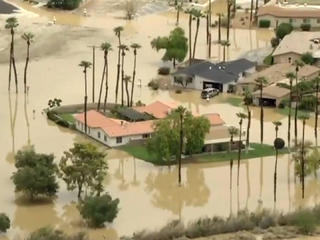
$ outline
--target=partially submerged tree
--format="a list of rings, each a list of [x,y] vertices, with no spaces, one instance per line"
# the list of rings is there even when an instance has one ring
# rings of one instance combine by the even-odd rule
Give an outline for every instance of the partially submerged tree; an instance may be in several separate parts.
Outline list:
[[[79,199],[86,188],[93,194],[100,195],[104,188],[102,182],[105,176],[106,176],[107,164],[104,159],[106,155],[98,150],[97,147],[91,144],[85,144],[75,143],[74,146],[67,151],[64,152],[64,155],[61,159],[59,165],[61,178],[66,182],[68,190],[72,190],[77,189],[78,193],[77,195]]]
[[[282,124],[282,123],[278,121],[274,121],[273,123],[275,127],[276,136],[275,137],[274,146],[276,154],[275,164],[274,173],[274,202],[276,202],[276,195],[277,177],[277,170],[278,154],[278,150],[284,147],[284,141],[282,139],[278,138],[278,132],[279,128]]]
[[[289,104],[288,109],[289,107],[288,120],[288,145],[290,148],[291,136],[291,119],[292,103],[292,96],[293,90],[292,85],[293,87],[293,79],[295,78],[295,74],[292,72],[290,72],[286,74],[286,76],[289,80],[289,87],[290,91],[289,100]]]
[[[239,187],[239,181],[240,165],[241,156],[242,142],[242,129],[243,119],[246,119],[247,117],[247,115],[243,113],[242,114],[241,112],[236,114],[239,119],[240,119],[239,122],[239,134],[238,151],[238,162],[237,160],[238,165],[237,180],[237,184]]]
[[[125,84],[125,79],[124,62],[126,54],[126,51],[129,51],[129,47],[127,45],[123,44],[122,43],[119,47],[119,48],[121,51],[121,106],[124,106],[124,87],[126,83]],[[129,106],[128,90],[127,93],[127,106]]]
[[[121,32],[125,29],[121,26],[117,26],[119,27],[114,28],[114,32],[118,39],[118,55],[117,72],[116,84],[115,95],[115,103],[119,102],[118,101],[119,82],[120,78],[120,69],[121,51],[120,46],[122,45],[121,40]]]
[[[226,40],[221,40],[220,43],[221,46],[223,46],[223,62],[225,62],[226,58],[226,51],[225,51],[227,46],[227,49],[230,45],[230,42]]]
[[[119,210],[118,206],[119,202],[119,199],[112,199],[112,197],[107,193],[106,193],[101,196],[94,196],[86,197],[83,201],[79,203],[79,209],[81,216],[85,219],[89,226],[96,227],[103,227],[104,222],[108,222],[112,223],[114,219],[115,219],[117,215]]]
[[[260,106],[260,140],[261,144],[263,144],[264,128],[264,113],[263,104],[264,106],[263,99],[263,89],[268,83],[267,79],[264,77],[260,77],[255,80],[255,81],[258,88],[260,92],[259,104]]]
[[[229,149],[229,153],[231,153],[233,145],[234,145],[234,137],[238,135],[239,133],[239,132],[238,128],[237,128],[233,126],[232,126],[228,128],[228,131],[230,136]],[[230,154],[231,158],[230,159],[230,190],[232,187],[232,173],[233,163],[233,159],[232,154]]]
[[[246,146],[247,150],[249,149],[250,141],[250,136],[251,118],[251,111],[249,106],[253,103],[253,96],[251,90],[248,88],[246,88],[244,92],[244,96],[243,100],[245,107],[246,105],[247,111],[247,117],[248,121],[247,122],[246,139]]]
[[[2,232],[6,232],[10,227],[10,223],[11,225],[9,217],[5,214],[4,213],[0,213],[0,233]]]
[[[156,49],[158,52],[161,48],[165,50],[165,54],[162,58],[163,61],[172,61],[173,63],[173,67],[177,66],[176,65],[176,61],[181,62],[184,60],[187,54],[188,48],[187,39],[184,35],[184,31],[182,28],[178,27],[171,31],[169,37],[158,37],[152,40],[151,43],[152,48]]]
[[[34,39],[34,34],[29,32],[28,33],[24,33],[22,36],[22,39],[26,41],[27,45],[27,53],[25,66],[24,71],[24,93],[28,92],[27,91],[27,72],[30,56],[30,46]]]
[[[47,197],[52,198],[57,192],[59,187],[56,179],[57,167],[54,161],[54,154],[40,154],[36,153],[33,147],[31,147],[18,151],[15,157],[16,161],[15,166],[18,170],[12,174],[12,180],[15,185],[15,189],[17,192],[21,192],[27,195],[32,200],[38,197]]]
[[[201,10],[197,9],[193,9],[192,8],[191,13],[193,17],[196,21],[196,29],[194,41],[193,51],[192,58],[195,59],[196,49],[198,36],[200,24],[200,19],[204,17],[204,15]]]

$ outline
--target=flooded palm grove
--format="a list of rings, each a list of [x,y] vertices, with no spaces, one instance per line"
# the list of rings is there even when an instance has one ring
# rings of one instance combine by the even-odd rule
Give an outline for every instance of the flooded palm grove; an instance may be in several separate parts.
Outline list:
[[[108,173],[104,181],[106,191],[120,200],[119,213],[114,222],[98,229],[87,228],[76,207],[77,199],[76,192],[67,191],[65,183],[59,179],[59,192],[54,200],[49,202],[28,202],[15,193],[13,184],[10,178],[15,170],[14,154],[20,149],[33,144],[37,152],[54,153],[56,163],[60,160],[62,153],[72,147],[74,142],[95,142],[74,131],[60,127],[48,120],[42,110],[47,107],[48,100],[56,97],[62,99],[64,104],[82,103],[83,94],[83,71],[78,65],[81,60],[92,61],[91,45],[99,45],[105,41],[112,43],[113,51],[109,53],[110,83],[109,99],[113,102],[115,85],[117,57],[117,39],[112,29],[117,26],[124,26],[122,41],[127,44],[138,43],[143,47],[138,51],[137,74],[138,83],[134,95],[134,101],[149,103],[155,100],[174,101],[199,114],[213,112],[219,113],[227,125],[238,126],[238,120],[235,114],[245,109],[224,102],[225,94],[208,101],[200,99],[200,92],[195,90],[185,90],[179,95],[173,90],[152,90],[147,87],[148,82],[157,76],[157,69],[164,64],[161,59],[164,52],[151,49],[150,41],[157,36],[166,36],[175,27],[176,15],[175,9],[160,0],[151,2],[143,0],[139,4],[138,17],[130,21],[124,20],[118,0],[89,0],[81,9],[71,12],[59,11],[31,5],[26,1],[7,0],[21,9],[15,15],[19,22],[16,35],[16,55],[19,83],[19,93],[8,92],[8,68],[10,33],[4,27],[7,14],[0,15],[0,145],[0,212],[4,212],[11,218],[12,226],[6,235],[0,235],[1,240],[23,236],[44,226],[51,226],[59,228],[69,233],[84,231],[93,239],[107,239],[114,240],[144,229],[155,230],[171,220],[179,219],[187,223],[200,217],[217,215],[225,217],[244,209],[251,211],[263,208],[276,209],[285,212],[304,206],[312,206],[319,202],[320,192],[320,181],[312,176],[307,178],[306,183],[305,197],[302,201],[299,181],[294,182],[294,167],[289,154],[281,155],[279,159],[277,204],[273,203],[273,188],[274,156],[240,161],[240,187],[229,188],[229,163],[225,162],[184,164],[182,168],[182,186],[177,186],[178,171],[176,167],[156,166],[133,157],[119,149],[105,149],[103,145],[98,145],[107,151]],[[227,50],[227,59],[235,59],[252,50],[269,47],[271,38],[275,34],[270,30],[231,28],[230,33],[231,46]],[[275,133],[272,121],[280,121],[284,124],[279,131],[279,136],[286,139],[287,117],[278,113],[273,109],[265,108],[265,143],[273,144]],[[23,93],[23,72],[26,46],[20,35],[27,31],[34,32],[35,40],[31,47],[31,60],[29,70],[29,91],[27,97]],[[200,26],[196,58],[207,58],[205,19]],[[251,141],[259,143],[259,109],[253,108],[252,132]],[[103,51],[96,51],[96,81],[100,81],[103,65]],[[212,44],[212,60],[222,60],[222,47],[217,44]],[[133,53],[129,52],[126,58],[125,69],[131,74],[133,63]],[[314,141],[312,123],[310,119],[306,128],[306,139]],[[224,1],[217,0],[213,5],[214,12],[225,11]],[[181,14],[180,25],[187,33],[188,25],[188,16]],[[217,39],[217,28],[212,28],[213,38]],[[302,123],[299,121],[298,129],[301,137]],[[83,7],[87,9],[87,16],[82,16]],[[222,40],[226,35],[226,30],[222,28]],[[50,22],[56,17],[56,25]],[[236,170],[233,179],[236,181]]]

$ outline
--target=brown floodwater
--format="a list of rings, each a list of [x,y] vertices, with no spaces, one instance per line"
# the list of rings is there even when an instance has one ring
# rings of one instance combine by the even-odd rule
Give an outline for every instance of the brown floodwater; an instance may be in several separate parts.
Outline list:
[[[81,60],[91,60],[90,45],[108,41],[116,47],[117,40],[112,31],[115,26],[124,25],[123,42],[128,44],[136,42],[143,46],[138,52],[137,84],[134,99],[147,103],[159,99],[179,102],[193,112],[202,113],[216,112],[220,114],[227,124],[237,126],[236,112],[246,110],[241,107],[232,106],[225,102],[226,96],[221,96],[208,102],[201,99],[199,91],[186,90],[179,94],[166,90],[150,91],[146,85],[152,79],[157,77],[157,68],[162,65],[161,58],[163,52],[157,52],[151,49],[150,42],[154,37],[168,34],[175,25],[175,13],[172,11],[143,16],[130,22],[120,18],[121,12],[103,15],[105,5],[103,0],[97,0],[97,4],[88,5],[89,17],[83,17],[76,13],[60,12],[43,9],[36,9],[16,0],[11,0],[24,8],[37,14],[39,16],[18,15],[20,25],[17,31],[18,37],[24,31],[33,31],[36,37],[31,49],[31,60],[28,77],[29,93],[26,98],[22,93],[22,82],[25,52],[25,44],[17,37],[16,48],[17,65],[19,74],[20,94],[7,92],[8,56],[9,33],[4,30],[4,18],[0,18],[0,26],[3,37],[0,41],[0,71],[1,75],[0,88],[0,124],[1,128],[0,141],[0,212],[6,212],[12,220],[12,227],[6,235],[0,235],[0,239],[13,239],[17,235],[24,235],[41,227],[49,225],[60,228],[68,232],[86,231],[94,239],[101,240],[105,238],[113,240],[146,228],[152,230],[162,226],[171,220],[178,219],[188,222],[204,216],[228,216],[242,209],[255,210],[265,208],[289,211],[302,206],[311,206],[319,202],[319,181],[311,176],[306,183],[306,198],[301,200],[300,185],[293,180],[293,165],[288,154],[279,158],[278,177],[278,200],[275,206],[273,202],[273,179],[274,157],[267,157],[242,161],[240,171],[240,187],[236,188],[236,171],[233,172],[233,189],[229,190],[229,163],[219,163],[187,164],[183,166],[183,183],[180,188],[177,183],[177,167],[157,167],[115,149],[106,150],[108,154],[107,159],[109,167],[108,176],[105,180],[105,188],[111,195],[120,199],[120,212],[114,223],[100,229],[90,229],[85,226],[76,208],[76,193],[67,191],[64,183],[60,181],[60,189],[57,198],[50,202],[42,202],[30,203],[15,193],[10,177],[15,170],[14,163],[14,154],[23,147],[33,144],[37,152],[54,153],[58,162],[64,150],[71,147],[74,142],[92,141],[75,132],[59,127],[47,120],[42,111],[47,105],[48,100],[55,97],[61,98],[64,104],[80,103],[83,95],[83,76],[78,64]],[[266,30],[231,29],[231,44],[227,55],[229,59],[235,59],[251,49],[268,46],[274,32]],[[278,135],[286,139],[287,118],[277,113],[272,109],[265,109],[265,142],[272,144],[275,134],[272,121],[278,120],[283,123]],[[259,108],[253,108],[253,118],[251,132],[251,141],[259,142]],[[196,57],[206,58],[205,28],[203,20],[200,31]],[[115,50],[109,54],[110,70],[110,89],[114,89],[116,72],[115,71],[117,54]],[[97,51],[96,70],[96,87],[100,78],[103,61],[102,51]],[[131,75],[133,58],[131,51],[126,55],[125,72]],[[217,45],[213,45],[212,51],[214,60],[222,60],[222,49]],[[306,138],[313,141],[312,121],[306,128]],[[181,15],[181,25],[187,32],[187,16]],[[54,15],[58,24],[47,25]],[[114,91],[109,91],[109,101],[114,101]],[[89,89],[91,89],[91,72],[89,72]],[[213,29],[214,36],[217,37],[217,29]],[[299,137],[302,128],[299,121]],[[225,30],[221,35],[225,39]]]

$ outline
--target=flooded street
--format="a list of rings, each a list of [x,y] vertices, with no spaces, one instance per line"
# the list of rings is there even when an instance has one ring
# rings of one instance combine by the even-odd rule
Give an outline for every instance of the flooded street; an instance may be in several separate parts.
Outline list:
[[[82,102],[84,87],[82,70],[78,65],[82,59],[91,61],[92,55],[89,45],[99,45],[105,41],[112,43],[114,51],[109,56],[110,82],[109,102],[114,102],[117,50],[117,40],[113,32],[113,28],[120,25],[124,26],[122,42],[126,44],[137,43],[143,46],[138,52],[137,79],[143,86],[136,86],[134,100],[149,103],[155,100],[175,101],[183,105],[193,112],[201,113],[218,112],[228,125],[238,126],[238,120],[235,114],[245,109],[232,106],[224,102],[224,95],[208,102],[201,99],[199,91],[187,90],[178,95],[173,91],[152,91],[146,86],[150,80],[157,77],[157,69],[165,63],[161,62],[162,53],[151,49],[150,41],[157,36],[166,36],[175,26],[175,11],[167,11],[144,15],[132,21],[126,21],[120,18],[121,12],[104,11],[108,1],[98,0],[87,4],[89,17],[83,17],[78,12],[70,13],[36,8],[16,0],[10,0],[34,14],[17,15],[20,25],[17,31],[16,52],[20,92],[17,96],[12,90],[9,95],[7,78],[8,72],[9,36],[4,27],[6,16],[0,16],[0,31],[3,36],[0,40],[0,71],[1,75],[0,88],[0,147],[0,212],[6,212],[12,221],[12,227],[6,235],[0,235],[0,240],[13,239],[18,235],[23,236],[41,227],[49,225],[60,228],[68,232],[86,231],[95,240],[109,239],[115,240],[121,237],[146,228],[152,230],[162,226],[171,220],[180,219],[186,222],[205,216],[227,216],[241,209],[255,210],[261,208],[265,208],[289,211],[302,206],[311,206],[319,202],[320,182],[312,177],[306,181],[306,198],[301,202],[300,184],[293,181],[293,166],[288,155],[280,156],[278,168],[278,203],[273,205],[273,183],[274,157],[241,161],[240,186],[236,188],[236,169],[233,173],[234,185],[231,193],[229,187],[229,163],[215,163],[187,164],[182,167],[183,185],[179,187],[176,167],[157,167],[114,149],[107,149],[108,175],[105,181],[105,188],[112,196],[120,199],[120,211],[114,223],[100,229],[90,229],[85,226],[76,208],[77,193],[67,191],[64,183],[60,181],[60,188],[57,198],[52,202],[28,203],[14,193],[14,187],[10,178],[15,170],[14,163],[14,154],[26,145],[34,145],[37,152],[54,153],[58,162],[64,151],[69,149],[74,142],[89,141],[76,132],[59,127],[47,120],[42,110],[47,107],[48,100],[56,97],[62,99],[64,105]],[[231,45],[227,53],[227,59],[234,59],[251,50],[268,46],[273,35],[273,31],[261,30],[231,29],[230,34]],[[28,76],[30,91],[26,98],[23,93],[23,71],[25,55],[25,44],[19,37],[25,31],[31,31],[37,36],[31,48],[31,60]],[[265,143],[272,144],[275,134],[272,121],[281,120],[283,124],[278,134],[286,140],[287,118],[271,109],[265,109]],[[197,58],[205,58],[207,53],[205,38],[205,22],[203,19],[198,38]],[[251,130],[251,142],[259,142],[259,109],[252,108],[254,112]],[[96,87],[100,81],[103,64],[102,51],[96,51]],[[212,50],[212,60],[222,60],[222,48],[214,43]],[[125,70],[128,75],[132,73],[133,55],[131,50],[126,57]],[[307,139],[313,140],[313,129],[307,125],[306,132]],[[181,15],[181,25],[187,33],[187,16]],[[57,25],[48,25],[54,15],[57,20]],[[217,29],[213,27],[213,37],[217,39]],[[299,137],[303,126],[299,121]],[[89,90],[91,87],[91,70],[89,76]],[[221,35],[223,40],[226,34],[224,28]]]

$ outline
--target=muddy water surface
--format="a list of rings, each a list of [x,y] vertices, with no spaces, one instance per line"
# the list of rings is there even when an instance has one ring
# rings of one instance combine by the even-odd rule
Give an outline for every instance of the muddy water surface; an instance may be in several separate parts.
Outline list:
[[[208,102],[200,99],[200,92],[189,90],[177,95],[174,91],[150,91],[146,86],[151,79],[156,77],[157,68],[163,64],[160,59],[163,53],[152,50],[150,44],[153,37],[168,34],[175,24],[175,13],[172,11],[143,16],[131,22],[112,16],[102,16],[104,4],[88,6],[89,17],[85,18],[76,13],[68,13],[34,8],[24,3],[12,0],[26,9],[38,14],[38,17],[19,15],[20,26],[17,31],[18,37],[24,31],[32,31],[37,35],[31,49],[31,61],[28,80],[30,88],[28,96],[7,92],[8,54],[8,32],[1,30],[3,37],[0,42],[0,72],[2,77],[0,83],[0,122],[1,126],[0,143],[0,212],[6,212],[12,220],[12,227],[6,236],[11,239],[18,235],[23,235],[47,225],[58,227],[70,233],[82,230],[86,231],[95,239],[114,239],[146,228],[155,229],[174,219],[180,219],[187,222],[202,216],[211,215],[227,216],[241,209],[255,210],[264,207],[288,211],[304,205],[311,206],[318,202],[319,182],[311,177],[306,183],[306,199],[301,202],[300,185],[293,182],[293,166],[288,155],[282,156],[279,161],[278,194],[278,203],[273,205],[273,176],[274,158],[253,159],[241,162],[240,185],[238,190],[234,181],[232,191],[229,190],[229,163],[188,164],[183,166],[183,184],[179,188],[177,184],[177,168],[155,167],[118,150],[106,150],[108,154],[107,160],[109,165],[108,176],[105,180],[105,189],[120,200],[120,212],[114,223],[97,230],[89,229],[85,226],[75,206],[76,194],[68,191],[61,181],[59,194],[53,202],[45,202],[29,203],[14,193],[14,187],[10,180],[14,167],[14,155],[16,151],[28,145],[34,145],[37,152],[54,153],[58,162],[64,150],[71,147],[74,142],[87,141],[82,135],[56,126],[41,113],[50,98],[58,97],[62,99],[64,104],[81,103],[83,94],[83,78],[81,69],[77,65],[82,60],[91,60],[90,45],[108,41],[116,47],[117,40],[112,31],[115,26],[124,25],[123,42],[129,44],[136,41],[143,46],[138,53],[137,83],[134,99],[148,103],[158,99],[178,102],[194,112],[200,113],[219,112],[227,124],[237,126],[238,121],[234,114],[245,109],[238,107],[234,107],[224,102],[225,95]],[[231,44],[227,55],[229,59],[233,59],[250,50],[268,45],[273,34],[269,31],[231,29]],[[278,134],[285,139],[287,119],[270,109],[266,109],[265,142],[271,144],[274,138],[273,120],[281,120],[284,125]],[[25,52],[25,45],[17,36],[16,49],[19,75],[20,91],[22,93],[22,77]],[[206,57],[205,28],[202,22],[197,51],[197,58]],[[252,141],[259,142],[259,109],[253,108]],[[110,55],[110,90],[115,88],[115,70],[117,54],[114,50]],[[97,50],[96,78],[97,84],[100,78],[103,57],[101,52]],[[128,75],[132,72],[132,52],[127,53],[125,70]],[[222,59],[222,49],[217,45],[213,45],[213,60]],[[182,15],[181,26],[187,30],[187,17]],[[55,15],[59,24],[53,26],[47,24]],[[313,133],[311,128],[307,127],[307,138],[313,139]],[[114,101],[114,91],[109,91],[109,101]],[[5,18],[0,18],[2,30]],[[91,89],[91,71],[89,76]],[[100,9],[100,14],[93,14]],[[235,171],[233,178],[237,179]],[[0,239],[7,239],[4,235]]]

